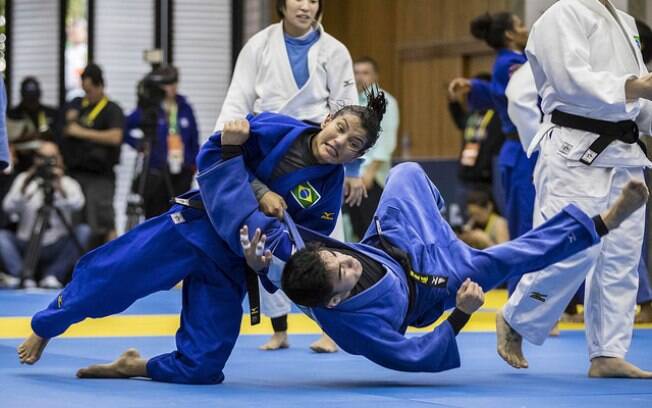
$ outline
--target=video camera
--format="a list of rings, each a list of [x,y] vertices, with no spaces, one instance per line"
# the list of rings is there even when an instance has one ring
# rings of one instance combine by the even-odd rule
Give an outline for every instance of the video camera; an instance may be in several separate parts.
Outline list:
[[[142,110],[154,108],[158,109],[165,97],[165,91],[162,86],[173,84],[178,81],[178,72],[173,66],[163,65],[154,69],[143,78],[139,82],[137,87],[138,105]]]

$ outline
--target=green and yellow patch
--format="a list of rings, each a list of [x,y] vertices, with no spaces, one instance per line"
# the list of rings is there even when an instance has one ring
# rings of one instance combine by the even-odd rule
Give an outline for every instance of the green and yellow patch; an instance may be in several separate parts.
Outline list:
[[[291,192],[292,195],[299,205],[303,208],[308,208],[314,205],[320,200],[321,196],[317,190],[308,182],[306,182],[298,185],[293,188]]]

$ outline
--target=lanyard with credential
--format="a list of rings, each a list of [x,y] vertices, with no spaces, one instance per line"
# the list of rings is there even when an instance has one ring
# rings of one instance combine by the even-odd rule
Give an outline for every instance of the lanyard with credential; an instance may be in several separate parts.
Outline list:
[[[92,127],[96,118],[102,111],[108,103],[108,99],[105,95],[95,106],[88,115],[84,115],[81,119],[82,123],[88,127]],[[86,97],[82,101],[82,107],[84,108],[88,107],[90,103]]]
[[[38,131],[42,133],[47,132],[49,128],[47,118],[45,112],[41,109],[38,114]]]
[[[177,118],[178,108],[176,103],[175,103],[170,106],[168,116],[168,134],[177,134],[179,133],[177,127]]]

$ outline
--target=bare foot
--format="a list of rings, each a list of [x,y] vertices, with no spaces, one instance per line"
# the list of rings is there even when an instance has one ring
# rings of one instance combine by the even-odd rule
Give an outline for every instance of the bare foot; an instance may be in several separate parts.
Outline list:
[[[96,364],[79,370],[76,374],[78,378],[120,378],[143,377],[148,377],[146,367],[147,360],[141,358],[137,350],[133,349],[129,349],[116,360],[109,364]]]
[[[338,351],[338,348],[336,344],[326,333],[322,333],[322,336],[316,341],[311,344],[310,347],[311,350],[317,353],[333,353]]]
[[[509,326],[503,316],[502,310],[499,310],[496,315],[497,351],[501,358],[514,368],[528,368],[528,363],[522,352],[522,336]]]
[[[597,357],[591,360],[591,365],[588,373],[589,377],[596,378],[633,378],[652,379],[652,372],[643,370],[628,362],[621,358],[607,357]]]
[[[43,351],[47,345],[50,339],[43,338],[33,333],[24,341],[24,342],[17,347],[17,353],[21,364],[27,364],[31,365],[35,363],[39,360],[41,356]]]
[[[628,217],[642,206],[648,201],[649,192],[645,184],[639,181],[630,180],[625,186],[616,200],[614,204],[600,216],[609,230],[616,228]]]
[[[645,303],[641,304],[641,306],[640,311],[636,317],[635,322],[636,323],[652,323],[652,302],[647,302],[649,303]]]
[[[266,343],[259,347],[260,350],[273,351],[271,350],[285,349],[289,347],[288,336],[286,330],[281,332],[275,332],[272,336]]]
[[[560,334],[559,322],[557,322],[553,328],[551,330],[549,334],[549,337],[558,337]]]

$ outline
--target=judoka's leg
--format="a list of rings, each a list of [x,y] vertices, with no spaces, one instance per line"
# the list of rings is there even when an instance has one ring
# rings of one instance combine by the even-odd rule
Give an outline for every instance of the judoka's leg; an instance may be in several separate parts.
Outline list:
[[[242,315],[241,304],[245,293],[244,282],[236,283],[230,280],[212,263],[200,273],[193,273],[184,280],[183,291],[183,307],[181,315],[181,325],[176,335],[177,351],[157,356],[148,360],[142,359],[136,350],[131,349],[124,353],[113,363],[104,365],[95,365],[79,370],[77,375],[82,378],[115,378],[148,377],[156,381],[177,383],[200,384],[217,384],[225,380],[222,370],[235,344],[239,332]]]
[[[267,291],[259,281],[259,287],[261,307],[261,312],[272,319],[272,324],[274,332],[271,338],[265,343],[258,348],[262,350],[276,350],[290,347],[289,346],[287,331],[287,315],[291,310],[291,302],[284,293],[280,290],[272,294]]]
[[[47,308],[35,314],[32,320],[33,335],[18,347],[18,353],[21,363],[33,364],[38,360],[48,340],[63,333],[69,326],[89,317],[96,318],[118,313],[126,309],[136,300],[154,292],[169,289],[184,278],[192,269],[195,259],[195,251],[176,230],[169,217],[164,215],[153,219],[145,223],[121,237],[94,250],[82,257],[77,264],[71,281]]]
[[[652,378],[652,372],[646,372],[627,362],[624,358],[631,342],[635,309],[638,280],[637,268],[640,262],[641,243],[643,239],[646,208],[642,207],[623,222],[621,226],[605,237],[601,253],[595,268],[588,275],[586,281],[585,316],[586,334],[591,365],[589,372],[590,377],[623,377]],[[643,171],[639,169],[618,169],[613,179],[611,193],[612,198],[618,188],[631,178],[643,180]]]
[[[570,205],[541,225],[513,240],[482,250],[470,249],[460,243],[461,251],[467,250],[469,254],[459,271],[458,280],[461,282],[468,278],[477,283],[486,291],[491,290],[506,278],[519,277],[526,273],[537,271],[577,253],[599,242],[600,238],[596,232],[593,220],[578,208]]]

